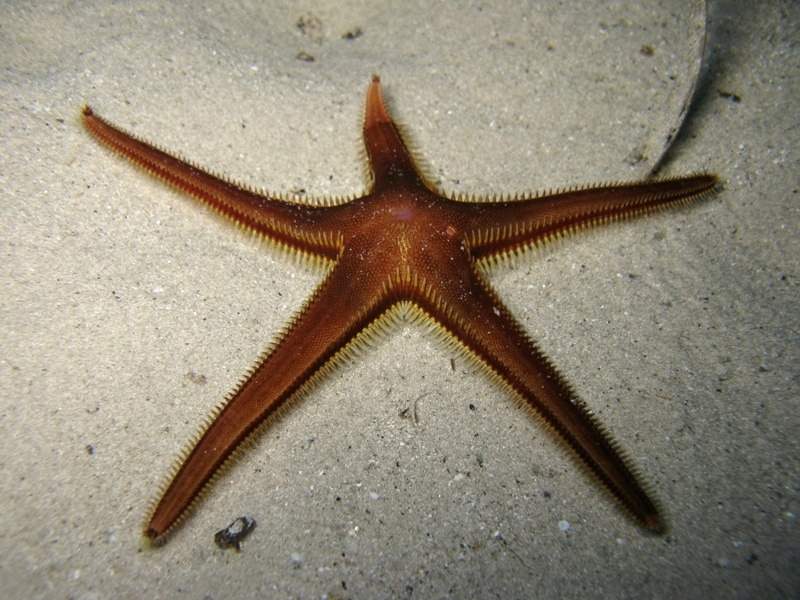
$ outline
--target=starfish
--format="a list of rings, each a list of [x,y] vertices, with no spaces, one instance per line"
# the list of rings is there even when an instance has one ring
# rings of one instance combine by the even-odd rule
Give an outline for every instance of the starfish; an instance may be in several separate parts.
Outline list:
[[[357,349],[396,322],[424,323],[450,347],[461,353],[542,420],[634,520],[647,530],[662,531],[663,519],[629,459],[508,310],[487,281],[486,272],[497,263],[512,259],[551,239],[591,226],[655,211],[709,195],[716,188],[717,176],[705,173],[671,179],[601,185],[512,198],[468,199],[443,195],[417,165],[384,104],[379,77],[374,75],[367,93],[363,135],[371,177],[364,195],[358,198],[317,200],[260,193],[209,173],[109,124],[85,105],[82,116],[87,129],[108,146],[166,182],[199,199],[240,226],[261,236],[272,246],[326,267],[325,277],[302,308],[224,400],[212,412],[177,461],[153,506],[143,534],[153,543],[163,542],[220,472],[287,402],[307,394]]]

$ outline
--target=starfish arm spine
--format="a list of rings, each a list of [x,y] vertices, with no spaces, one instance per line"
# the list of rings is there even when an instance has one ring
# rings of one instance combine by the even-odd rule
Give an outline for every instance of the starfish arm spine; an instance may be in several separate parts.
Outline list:
[[[145,530],[145,536],[158,543],[170,532],[213,480],[221,467],[238,452],[238,448],[286,405],[287,401],[303,396],[316,386],[339,361],[352,353],[351,343],[390,307],[389,295],[377,284],[362,285],[356,289],[349,282],[350,274],[346,264],[332,270],[293,322],[288,325],[279,340],[268,350],[228,397],[214,410],[180,459],[154,508]],[[371,332],[364,336],[365,340],[372,336]]]
[[[641,182],[611,184],[598,187],[561,191],[551,195],[539,196],[516,201],[465,203],[461,208],[466,222],[465,227],[472,252],[476,260],[494,260],[505,255],[511,254],[564,234],[601,224],[654,212],[702,198],[713,193],[717,185],[717,177],[712,174],[699,174],[690,176]]]
[[[597,480],[607,488],[625,510],[647,529],[659,532],[663,525],[658,509],[638,479],[636,472],[616,443],[590,413],[550,362],[524,332],[521,326],[476,272],[470,284],[456,289],[441,290],[435,302],[423,303],[421,308],[486,367],[490,375],[515,395],[547,424]]]
[[[259,194],[210,173],[120,129],[97,115],[88,105],[83,108],[83,122],[87,129],[104,144],[157,177],[200,200],[213,209],[241,226],[253,231],[274,243],[320,259],[334,260],[338,252],[338,246],[329,239],[334,236],[320,224],[328,221],[324,211],[326,207],[287,201]]]
[[[364,127],[364,140],[372,178],[372,191],[388,188],[393,185],[403,184],[420,185],[432,190],[415,163],[403,139],[399,129],[388,113],[383,99],[379,76],[375,75],[367,93]]]

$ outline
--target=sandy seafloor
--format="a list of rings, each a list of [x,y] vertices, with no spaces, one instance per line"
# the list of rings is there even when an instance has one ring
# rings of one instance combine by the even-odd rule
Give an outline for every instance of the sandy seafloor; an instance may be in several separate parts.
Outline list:
[[[585,9],[579,3],[425,2],[187,3],[3,3],[0,7],[0,251],[0,598],[276,598],[791,597],[800,589],[798,346],[800,232],[798,83],[800,3],[732,1],[711,3],[706,64],[692,110],[660,173],[666,175],[712,170],[725,182],[718,196],[690,207],[573,236],[494,272],[491,281],[510,308],[629,454],[665,509],[670,528],[664,536],[646,535],[629,520],[537,422],[483,376],[416,327],[400,327],[328,380],[257,441],[162,549],[141,549],[140,532],[151,499],[186,441],[306,298],[321,277],[297,262],[267,253],[261,245],[103,148],[81,128],[82,103],[135,133],[248,185],[317,196],[354,194],[363,188],[359,133],[369,75],[380,72],[394,114],[409,130],[436,183],[448,191],[487,195],[639,177],[630,158],[670,104],[669,93],[687,67],[686,3],[607,2]],[[243,514],[259,522],[240,554],[215,547],[212,534]]]

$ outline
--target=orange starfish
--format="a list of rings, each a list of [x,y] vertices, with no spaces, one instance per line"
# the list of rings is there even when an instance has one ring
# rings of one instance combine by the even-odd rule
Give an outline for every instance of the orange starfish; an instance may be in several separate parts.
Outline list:
[[[328,267],[323,281],[283,332],[224,401],[217,406],[178,461],[152,512],[144,534],[155,542],[162,542],[238,448],[289,400],[307,393],[355,349],[397,320],[430,324],[447,345],[460,351],[543,420],[636,521],[649,530],[660,530],[664,521],[624,455],[510,313],[488,283],[484,274],[489,267],[554,237],[590,226],[657,210],[711,194],[717,182],[715,175],[703,174],[666,180],[607,185],[510,200],[446,198],[420,172],[384,105],[378,76],[374,76],[367,94],[364,138],[372,179],[365,196],[347,201],[290,200],[262,195],[212,175],[110,125],[86,106],[83,111],[85,126],[104,143],[167,182],[191,194],[239,224],[263,236],[270,243]]]

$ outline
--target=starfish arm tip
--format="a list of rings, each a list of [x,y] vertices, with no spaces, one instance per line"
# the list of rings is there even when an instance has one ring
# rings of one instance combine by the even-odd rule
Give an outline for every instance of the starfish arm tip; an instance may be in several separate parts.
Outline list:
[[[147,551],[159,548],[165,544],[167,539],[167,535],[160,535],[153,529],[148,526],[143,530],[139,540],[139,551]]]

